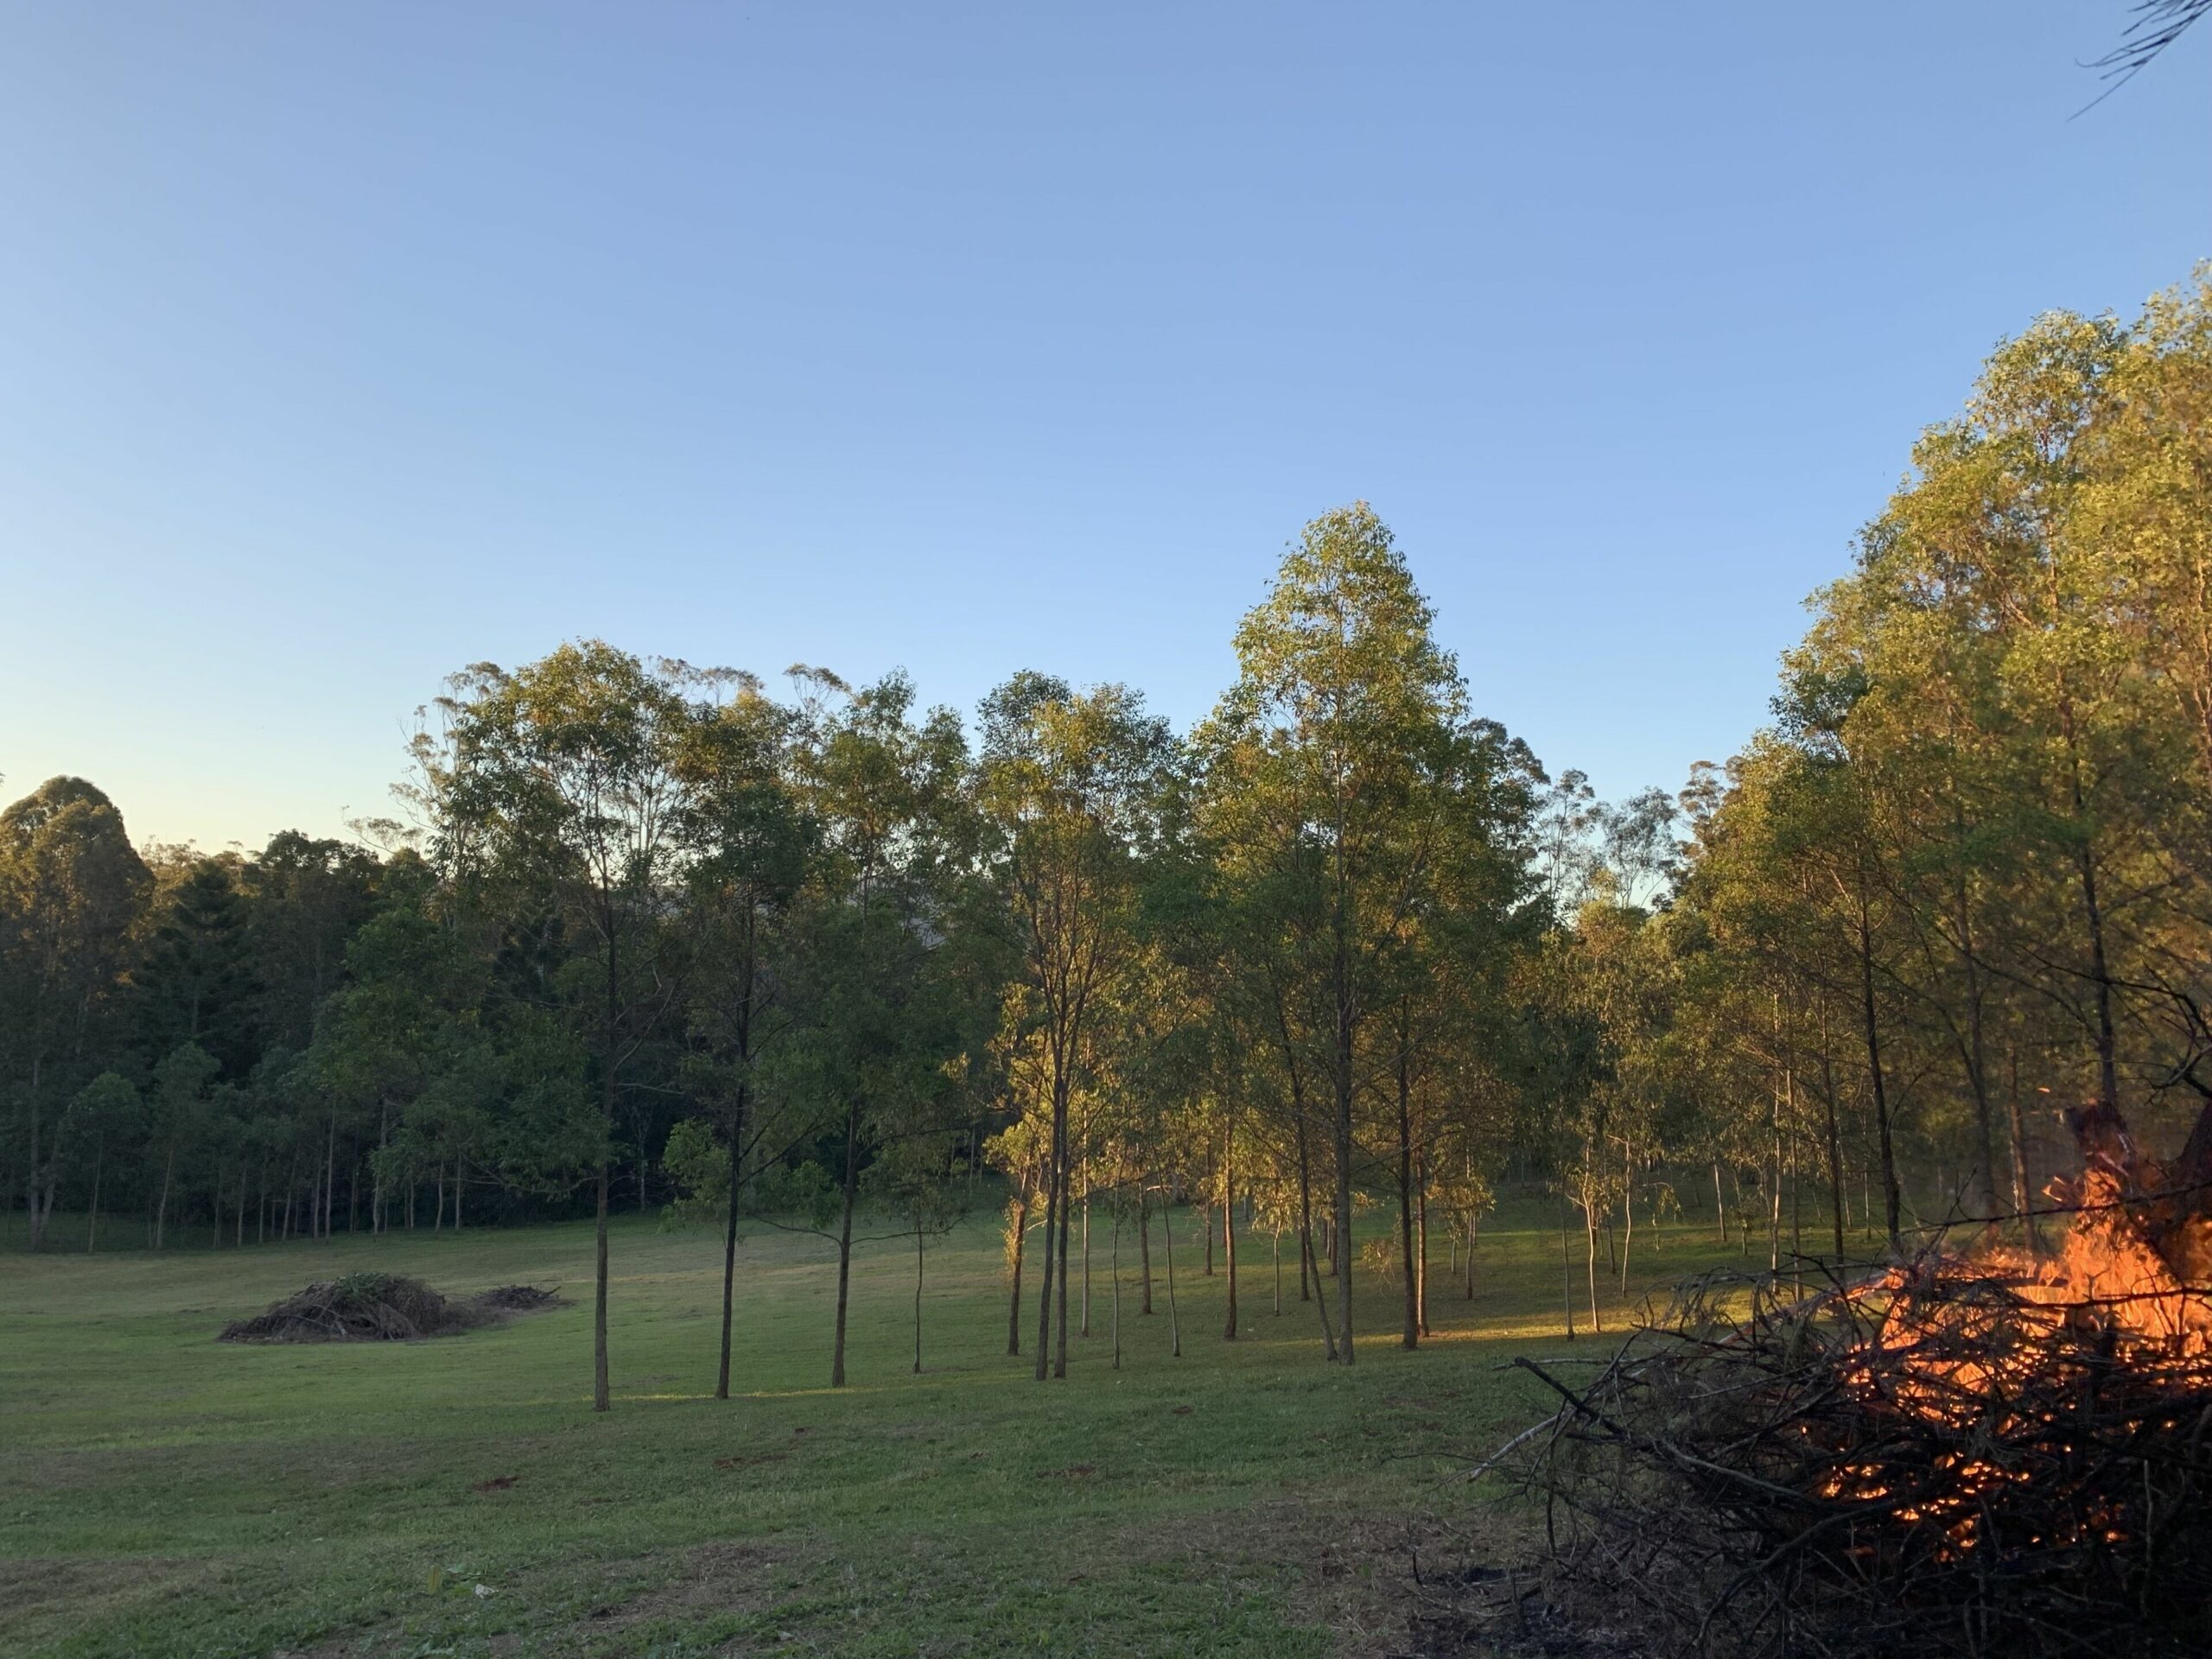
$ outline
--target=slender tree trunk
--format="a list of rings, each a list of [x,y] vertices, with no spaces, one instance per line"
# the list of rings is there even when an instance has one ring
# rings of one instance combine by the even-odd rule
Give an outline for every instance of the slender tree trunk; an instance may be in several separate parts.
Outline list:
[[[748,1085],[740,1084],[729,1131],[728,1187],[725,1221],[724,1254],[719,1360],[715,1399],[728,1400],[734,1327],[734,1283],[741,1189],[741,1170]]]
[[[164,1247],[165,1237],[165,1224],[168,1199],[174,1172],[175,1151],[173,1141],[168,1148],[156,1216],[155,1229],[155,1247],[157,1251]]]
[[[2116,1038],[2103,915],[2098,887],[2094,841],[2088,830],[2088,819],[2071,696],[2061,687],[2060,712],[2069,768],[2069,787],[2075,822],[2083,829],[2075,853],[2090,952],[2091,979],[2094,990],[2095,1025],[2094,1033],[2098,1077],[2098,1104],[2108,1109],[2117,1109]]]
[[[1314,1225],[1311,1158],[1303,1071],[1291,1033],[1281,989],[1277,985],[1272,1006],[1290,1093],[1291,1121],[1294,1128],[1298,1181],[1298,1265],[1300,1300],[1312,1300],[1319,1276],[1314,1268]],[[1325,1306],[1321,1316],[1326,1357],[1334,1363],[1335,1345]]]
[[[1803,1268],[1802,1209],[1798,1146],[1793,1137],[1788,1150],[1789,1166],[1788,1176],[1791,1217],[1791,1234],[1794,1262],[1793,1274],[1802,1287]]]
[[[858,1105],[849,1103],[845,1129],[845,1154],[842,1186],[831,1388],[842,1388],[846,1382],[845,1351],[850,1274],[853,1223],[857,1192],[857,1169]]]
[[[1235,1224],[1234,1115],[1224,1115],[1229,1116],[1224,1130],[1223,1173],[1223,1213],[1222,1240],[1226,1282],[1226,1304],[1224,1340],[1235,1341],[1238,1337],[1238,1289]]]
[[[1781,1229],[1783,1160],[1783,1148],[1777,1096],[1777,1104],[1770,1152],[1768,1206],[1770,1255],[1770,1274],[1779,1271],[1779,1243]]]
[[[1974,1109],[1980,1180],[1980,1214],[1994,1217],[1999,1208],[1997,1164],[1993,1110],[1986,1073],[1982,993],[1979,961],[1974,946],[1971,909],[1963,871],[1954,874],[1954,897],[1960,936],[1959,956],[1966,980],[1968,1027],[1965,1062]],[[1962,840],[1964,831],[1955,808],[1955,827]]]
[[[1111,1313],[1112,1369],[1117,1371],[1122,1368],[1121,1318],[1122,1285],[1119,1272],[1119,1240],[1122,1229],[1122,1202],[1117,1190],[1115,1195],[1110,1263],[1113,1283]]]
[[[1148,1192],[1144,1190],[1140,1176],[1139,1236],[1141,1280],[1140,1316],[1149,1316],[1154,1313],[1153,1297],[1153,1277],[1149,1250],[1149,1207]]]
[[[96,1146],[94,1172],[89,1213],[86,1252],[91,1255],[95,1250],[101,1180],[104,1159],[104,1147]]]
[[[1845,1181],[1842,1166],[1839,1123],[1832,1062],[1828,1059],[1824,1042],[1821,1059],[1825,1148],[1833,1212],[1833,1245],[1839,1262],[1846,1254]]]
[[[1415,1225],[1415,1308],[1417,1328],[1422,1338],[1429,1335],[1428,1308],[1428,1227],[1426,1157],[1416,1160],[1414,1177]]]
[[[333,1237],[335,1162],[334,1156],[336,1118],[334,1112],[328,1120],[327,1133],[324,1173],[324,1192],[321,1221],[321,1236],[326,1241]],[[458,1192],[456,1192],[456,1215],[458,1218]]]
[[[1571,1341],[1575,1338],[1574,1309],[1573,1294],[1571,1249],[1569,1242],[1569,1216],[1567,1194],[1562,1179],[1560,1198],[1559,1217],[1561,1249],[1563,1302],[1566,1326],[1566,1339]]]
[[[1634,1220],[1633,1181],[1633,1155],[1628,1141],[1624,1139],[1624,1189],[1623,1209],[1624,1224],[1622,1236],[1619,1269],[1619,1294],[1626,1299],[1632,1253]]]
[[[1072,1161],[1064,1148],[1060,1198],[1056,1317],[1056,1346],[1053,1361],[1053,1375],[1056,1379],[1065,1379],[1067,1374],[1068,1341],[1069,1270],[1072,1200]]]
[[[594,1298],[594,1411],[605,1412],[611,1408],[607,1338],[607,1304],[609,1277],[608,1227],[611,1169],[609,1161],[603,1157],[599,1166],[595,1198]]]
[[[1091,1283],[1091,1263],[1090,1228],[1090,1186],[1087,1149],[1082,1161],[1081,1239],[1082,1260],[1080,1319],[1080,1336],[1087,1339],[1090,1335]]]
[[[1272,1240],[1273,1291],[1273,1314],[1279,1318],[1282,1313],[1282,1281],[1281,1243],[1281,1232],[1279,1225],[1273,1230]]]
[[[2008,1054],[2010,1081],[2007,1106],[2013,1199],[2016,1214],[2022,1218],[2026,1243],[2031,1255],[2038,1257],[2043,1254],[2044,1245],[2037,1217],[2031,1213],[2030,1179],[2021,1101],[2018,1054],[2016,1049]]]
[[[1330,1313],[1328,1298],[1325,1295],[1315,1295],[1310,1299],[1316,1308],[1324,1339],[1325,1360],[1332,1364],[1338,1362],[1336,1340]],[[1313,1267],[1313,1278],[1317,1284],[1320,1276],[1315,1261],[1315,1243],[1311,1231],[1302,1231],[1300,1236],[1301,1267]]]
[[[1299,1253],[1299,1294],[1300,1301],[1311,1300],[1313,1276],[1309,1272],[1313,1255],[1313,1239],[1314,1224],[1312,1204],[1312,1183],[1306,1128],[1303,1103],[1298,1090],[1294,1087],[1293,1108],[1295,1120],[1299,1182],[1299,1227],[1300,1247]]]
[[[917,1249],[916,1255],[916,1275],[913,1304],[914,1334],[914,1354],[912,1374],[919,1376],[923,1369],[923,1350],[922,1330],[925,1248],[925,1218],[918,1211],[915,1214]]]
[[[1395,1070],[1397,1147],[1396,1169],[1402,1294],[1402,1346],[1408,1351],[1418,1347],[1420,1332],[1419,1300],[1414,1259],[1409,1039],[1402,1011]]]
[[[1163,1199],[1164,1231],[1166,1254],[1166,1262],[1171,1337],[1171,1355],[1179,1357],[1180,1354],[1179,1327],[1173,1249],[1172,1188]]]
[[[1053,1269],[1056,1263],[1057,1227],[1062,1190],[1061,1173],[1065,1153],[1065,1106],[1058,1081],[1053,1084],[1052,1120],[1048,1143],[1046,1177],[1047,1205],[1043,1238],[1045,1252],[1041,1268],[1037,1348],[1033,1379],[1043,1382],[1050,1376],[1052,1303],[1054,1293]]]
[[[1351,1267],[1353,1145],[1353,1015],[1348,962],[1339,963],[1335,1078],[1335,1175],[1334,1214],[1331,1231],[1332,1265],[1335,1274],[1338,1301],[1338,1356],[1348,1367],[1356,1362],[1356,1347],[1353,1333],[1353,1274]]]
[[[1594,1207],[1595,1198],[1593,1193],[1584,1205],[1586,1236],[1586,1270],[1591,1324],[1593,1333],[1603,1333],[1602,1319],[1597,1292],[1596,1257],[1599,1229]]]
[[[1007,1354],[1016,1357],[1020,1353],[1020,1339],[1023,1262],[1029,1204],[1027,1193],[1015,1198],[1012,1219],[1011,1281]]]
[[[611,900],[601,905],[601,926],[607,945],[601,1077],[602,1147],[597,1172],[595,1203],[594,1344],[594,1411],[605,1412],[611,1408],[607,1334],[607,1308],[609,1291],[609,1217],[612,1176],[611,1143],[617,1110],[617,1065],[620,1030],[620,1014],[618,931]]]
[[[1858,902],[1858,924],[1861,976],[1861,1011],[1872,1100],[1875,1107],[1888,1241],[1892,1253],[1902,1252],[1901,1197],[1897,1171],[1893,1136],[1882,1056],[1874,986],[1870,916],[1862,887]]]

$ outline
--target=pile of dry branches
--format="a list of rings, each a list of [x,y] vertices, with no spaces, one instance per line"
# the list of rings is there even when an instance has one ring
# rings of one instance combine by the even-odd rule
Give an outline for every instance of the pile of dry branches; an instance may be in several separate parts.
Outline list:
[[[1639,1624],[1675,1651],[1760,1656],[2003,1655],[2198,1655],[2212,1637],[2212,1366],[2204,1294],[2166,1279],[2151,1288],[2081,1290],[2026,1262],[1929,1255],[1908,1265],[1831,1278],[1810,1291],[1789,1281],[1713,1277],[1688,1286],[1673,1307],[1586,1374],[1563,1362],[1522,1362],[1559,1396],[1557,1416],[1517,1446],[1522,1472],[1546,1501],[1560,1581],[1619,1611],[1623,1597],[1640,1604]]]
[[[524,1285],[511,1285],[494,1287],[485,1292],[477,1299],[479,1305],[486,1309],[501,1313],[534,1312],[564,1304],[564,1300],[557,1294],[558,1287],[547,1288]]]
[[[526,1286],[502,1287],[470,1300],[449,1300],[419,1280],[385,1273],[362,1272],[311,1285],[276,1303],[262,1314],[227,1325],[219,1339],[234,1342],[287,1342],[405,1340],[457,1334],[499,1320],[504,1315],[558,1305],[560,1299],[553,1292]]]

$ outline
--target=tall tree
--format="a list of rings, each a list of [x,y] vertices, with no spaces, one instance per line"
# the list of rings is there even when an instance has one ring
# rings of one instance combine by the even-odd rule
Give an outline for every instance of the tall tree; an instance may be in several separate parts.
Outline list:
[[[788,1148],[770,1137],[797,1129],[785,1101],[762,1111],[757,1075],[761,1056],[791,1028],[795,1014],[786,993],[795,968],[783,956],[814,851],[815,833],[796,796],[789,752],[793,715],[766,696],[751,676],[726,676],[717,683],[728,693],[694,724],[683,764],[691,784],[690,895],[695,969],[689,980],[685,1087],[706,1103],[726,1153],[721,1324],[715,1398],[728,1398],[739,1224],[748,1158],[775,1160]]]
[[[819,852],[795,927],[803,937],[790,989],[801,1021],[774,1059],[772,1087],[811,1106],[834,1152],[838,1268],[830,1385],[843,1386],[855,1226],[866,1166],[880,1148],[942,1128],[946,1101],[966,1087],[965,1056],[977,1042],[972,978],[962,970],[975,934],[964,913],[974,838],[963,795],[968,753],[957,717],[943,708],[912,719],[912,685],[899,673],[856,690],[823,670],[795,670],[805,687],[794,767],[801,802],[819,837]]]
[[[1279,908],[1292,941],[1294,971],[1316,988],[1324,1012],[1313,1070],[1325,1093],[1334,1181],[1338,1351],[1344,1363],[1354,1360],[1351,1253],[1354,1188],[1362,1161],[1357,1131],[1364,1061],[1417,909],[1428,895],[1450,796],[1446,760],[1467,721],[1465,693],[1454,661],[1432,638],[1432,613],[1382,521],[1363,502],[1315,519],[1285,558],[1270,596],[1246,617],[1236,637],[1240,674],[1199,737],[1208,779],[1201,823],[1242,880],[1277,882],[1291,891]]]
[[[0,1052],[23,1110],[31,1245],[39,1247],[54,1202],[60,1166],[48,1102],[63,1098],[110,1062],[113,1048],[99,1052],[100,1026],[112,1007],[130,960],[131,937],[150,883],[148,871],[129,842],[121,815],[102,792],[81,779],[60,777],[0,811]]]
[[[680,871],[688,791],[682,762],[697,712],[684,693],[694,677],[682,664],[645,660],[594,639],[567,645],[513,672],[482,664],[456,677],[441,706],[446,720],[442,738],[426,734],[417,744],[420,799],[431,813],[437,850],[456,880],[531,887],[552,893],[572,929],[581,972],[564,977],[569,1006],[590,1042],[601,1101],[602,1141],[597,1154],[593,1389],[594,1410],[608,1409],[608,1211],[613,1137],[626,1071],[674,1000],[673,947],[667,902]]]
[[[1035,1376],[1066,1376],[1068,1254],[1075,1148],[1071,1139],[1071,1105],[1087,1065],[1097,1002],[1134,954],[1141,858],[1155,835],[1157,811],[1175,750],[1166,723],[1144,713],[1141,698],[1122,686],[1103,686],[1079,694],[1052,677],[1027,671],[998,688],[984,702],[979,797],[995,830],[996,874],[1014,930],[1022,970],[1019,993],[1033,1022],[1049,1127],[1045,1171],[1046,1211]]]

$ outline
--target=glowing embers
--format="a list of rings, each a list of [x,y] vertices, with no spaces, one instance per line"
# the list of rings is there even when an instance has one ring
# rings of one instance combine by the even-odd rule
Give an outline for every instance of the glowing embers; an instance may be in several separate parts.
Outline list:
[[[1688,1288],[1677,1306],[1587,1378],[1535,1365],[1566,1402],[1530,1476],[1548,1497],[1572,1577],[1610,1599],[1633,1595],[1694,1648],[1759,1654],[2188,1654],[2212,1618],[2212,1306],[2167,1255],[2196,1237],[2192,1217],[2167,1192],[2092,1170],[2079,1194],[2084,1208],[2056,1256],[2042,1262],[2018,1250],[1927,1255],[1904,1264],[1834,1275],[1808,1292],[1789,1279],[1716,1277]]]

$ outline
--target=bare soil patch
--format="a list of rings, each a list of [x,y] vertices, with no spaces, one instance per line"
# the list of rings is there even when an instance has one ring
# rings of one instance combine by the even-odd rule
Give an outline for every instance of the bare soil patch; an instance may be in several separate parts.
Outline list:
[[[715,1612],[756,1611],[775,1604],[783,1595],[792,1558],[790,1553],[748,1542],[721,1541],[681,1551],[683,1564],[677,1573],[643,1592],[604,1601],[589,1611],[585,1628],[595,1635],[616,1632],[662,1618],[696,1618]]]

